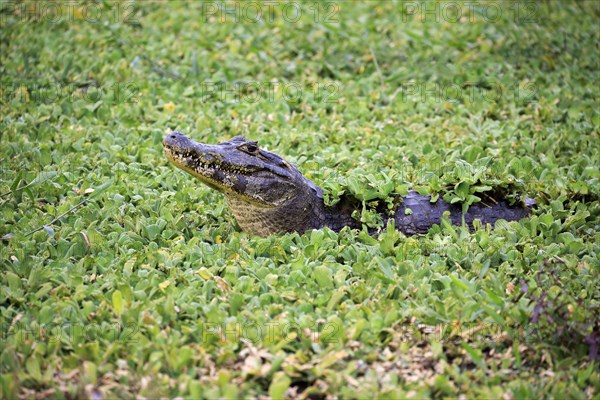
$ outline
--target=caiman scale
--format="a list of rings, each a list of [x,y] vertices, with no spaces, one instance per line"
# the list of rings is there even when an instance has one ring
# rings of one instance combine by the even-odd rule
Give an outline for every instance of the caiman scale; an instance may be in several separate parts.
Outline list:
[[[351,216],[357,204],[346,199],[331,207],[325,205],[322,190],[299,172],[295,166],[273,153],[260,148],[257,143],[238,136],[216,145],[198,143],[178,132],[173,132],[165,136],[163,143],[165,153],[168,159],[181,169],[196,177],[208,186],[221,192],[226,196],[229,206],[242,230],[255,235],[266,236],[277,233],[296,232],[302,233],[308,230],[329,227],[336,232],[347,226],[360,229],[362,224]],[[462,206],[458,204],[448,204],[440,200],[431,204],[430,198],[412,191],[402,198],[394,214],[383,219],[394,218],[396,229],[408,235],[427,233],[432,226],[441,222],[443,212],[450,211],[449,219],[457,226],[463,221],[471,227],[474,220],[478,219],[484,224],[493,224],[500,219],[515,221],[527,217],[531,211],[524,205],[511,206],[503,199],[490,204],[476,203],[470,206],[466,214],[462,214]],[[408,207],[411,212],[405,212]]]

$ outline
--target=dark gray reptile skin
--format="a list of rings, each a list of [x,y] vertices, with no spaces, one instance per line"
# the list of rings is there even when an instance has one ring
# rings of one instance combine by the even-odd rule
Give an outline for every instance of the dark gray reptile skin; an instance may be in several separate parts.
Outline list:
[[[397,210],[394,216],[395,224],[397,229],[408,235],[426,233],[435,224],[439,224],[442,219],[442,214],[446,211],[451,211],[449,218],[454,225],[461,225],[463,220],[462,205],[458,204],[449,204],[439,199],[436,203],[430,203],[430,196],[423,196],[415,192],[411,192],[404,197],[401,205]],[[511,207],[506,201],[502,200],[495,203],[477,203],[470,206],[466,214],[464,214],[464,221],[471,228],[474,220],[479,219],[484,225],[490,223],[492,226],[497,220],[502,219],[509,221],[515,221],[526,217],[531,213],[529,209],[521,206]],[[405,211],[407,207],[413,212],[407,216]]]

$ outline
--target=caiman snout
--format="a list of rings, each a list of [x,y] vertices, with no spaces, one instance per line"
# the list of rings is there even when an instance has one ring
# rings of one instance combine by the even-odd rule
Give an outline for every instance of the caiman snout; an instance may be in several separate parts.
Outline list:
[[[179,132],[173,131],[165,136],[163,140],[163,145],[173,148],[180,148],[189,147],[193,144],[191,140],[183,134]]]

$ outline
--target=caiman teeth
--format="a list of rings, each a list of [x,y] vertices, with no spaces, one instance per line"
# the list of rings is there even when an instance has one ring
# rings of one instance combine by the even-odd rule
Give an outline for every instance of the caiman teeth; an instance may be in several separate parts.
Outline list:
[[[217,162],[213,162],[203,161],[195,152],[187,151],[182,152],[173,152],[175,157],[179,158],[181,163],[190,166],[194,166],[193,169],[206,171],[210,169],[215,170],[230,172],[245,175],[252,172],[252,169],[245,168],[240,166],[227,165],[223,165]]]

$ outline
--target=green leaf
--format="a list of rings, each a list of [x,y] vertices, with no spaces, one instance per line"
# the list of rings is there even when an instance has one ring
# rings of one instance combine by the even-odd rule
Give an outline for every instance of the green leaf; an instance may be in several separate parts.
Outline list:
[[[54,178],[58,173],[57,171],[42,171],[36,178],[29,183],[26,187],[34,186],[42,183],[45,182],[50,179]],[[25,187],[23,187],[19,189],[23,189]]]
[[[320,266],[315,267],[314,276],[320,287],[329,288],[333,286],[333,280],[332,273],[331,269],[322,265],[318,265]]]
[[[284,398],[285,394],[291,383],[291,379],[283,372],[282,371],[275,373],[272,380],[268,391],[271,398],[275,400],[282,399]]]
[[[150,224],[145,227],[146,235],[146,237],[150,240],[154,240],[159,236],[163,229],[160,225],[156,224]]]
[[[384,258],[377,256],[375,260],[380,270],[385,278],[384,281],[387,283],[394,283],[394,279],[395,277],[390,264],[389,259],[382,259]]]
[[[199,380],[194,380],[189,383],[189,386],[190,398],[194,399],[198,399],[203,398],[202,384]]]
[[[450,274],[449,276],[453,284],[457,287],[466,291],[470,293],[471,292],[471,288],[464,282],[453,274]]]
[[[482,369],[486,369],[486,366],[484,361],[480,350],[473,349],[467,342],[462,342],[461,345],[477,366]]]
[[[468,183],[464,182],[459,182],[455,187],[455,192],[460,198],[464,200],[468,196],[470,187]]]
[[[479,185],[473,187],[473,191],[478,192],[482,192],[489,191],[493,189],[491,186]]]
[[[26,362],[26,369],[31,378],[38,382],[42,380],[42,375],[39,361],[35,354],[32,354],[28,359]]]
[[[45,231],[49,238],[54,238],[54,231],[52,227],[48,225],[44,225],[43,228],[44,232]]]
[[[12,292],[13,291],[20,289],[22,285],[21,280],[19,276],[12,272],[8,271],[9,272],[5,272],[4,276],[9,285],[10,288]]]
[[[554,222],[554,218],[553,215],[549,214],[539,215],[539,222],[545,226],[548,227]]]
[[[91,112],[93,113],[103,104],[103,100],[99,100],[93,104],[87,105],[85,108]]]
[[[331,297],[327,305],[327,309],[329,310],[333,310],[345,295],[345,290],[344,288],[340,288],[335,291]]]
[[[496,311],[496,310],[489,306],[485,304],[480,305],[489,317],[490,316],[499,326],[504,326],[505,322],[503,318]]]
[[[123,302],[123,298],[122,294],[120,290],[117,290],[113,292],[112,297],[113,309],[115,313],[116,314],[120,316],[123,312],[124,307]]]

